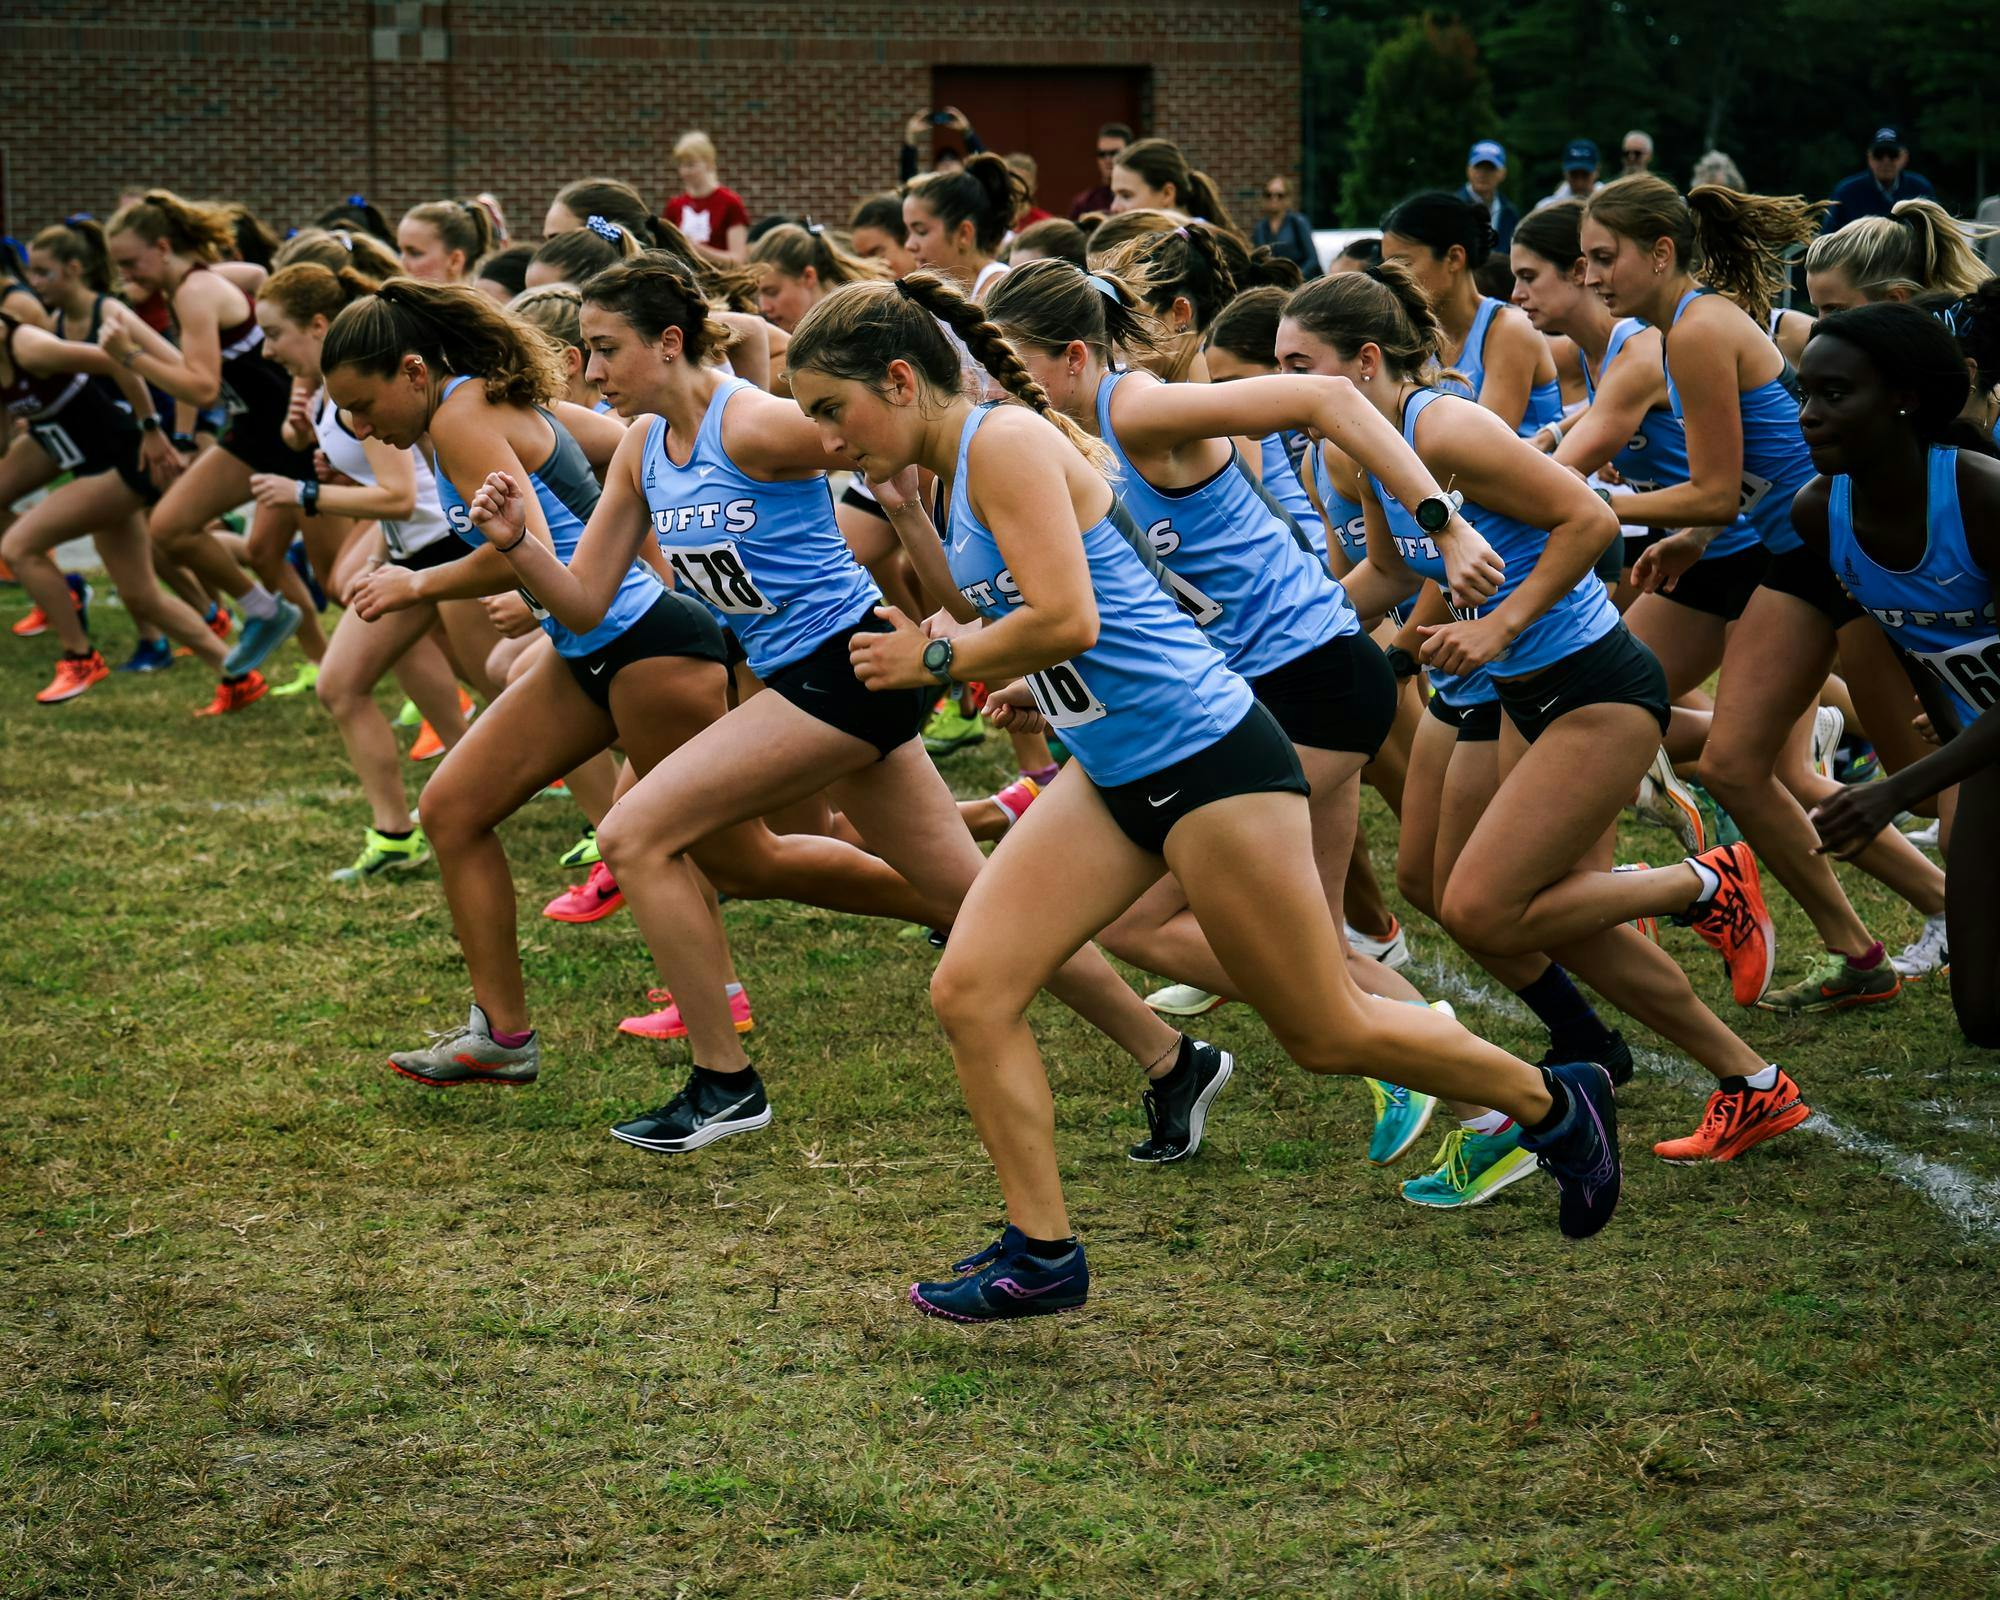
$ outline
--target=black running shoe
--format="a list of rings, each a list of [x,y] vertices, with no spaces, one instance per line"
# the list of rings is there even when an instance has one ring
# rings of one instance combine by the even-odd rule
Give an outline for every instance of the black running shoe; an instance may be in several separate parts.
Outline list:
[[[1605,1069],[1615,1087],[1623,1087],[1633,1078],[1634,1064],[1630,1049],[1619,1032],[1611,1031],[1606,1043],[1598,1047],[1595,1054],[1583,1053],[1583,1059],[1591,1060]],[[1541,1067],[1548,1068],[1577,1059],[1576,1053],[1562,1054],[1553,1046],[1538,1063]]]
[[[1192,1156],[1200,1147],[1210,1104],[1233,1074],[1233,1056],[1203,1040],[1186,1039],[1186,1059],[1146,1090],[1142,1099],[1150,1130],[1148,1138],[1128,1148],[1129,1160],[1156,1165]]]
[[[614,1137],[638,1147],[660,1153],[689,1153],[730,1135],[763,1129],[771,1123],[773,1115],[760,1080],[753,1075],[748,1090],[720,1086],[712,1075],[697,1067],[682,1090],[662,1107],[610,1128]]]

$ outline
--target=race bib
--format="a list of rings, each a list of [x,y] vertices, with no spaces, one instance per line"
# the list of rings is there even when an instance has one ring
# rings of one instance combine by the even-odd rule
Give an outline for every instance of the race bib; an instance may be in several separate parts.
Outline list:
[[[29,431],[37,442],[51,457],[56,467],[61,470],[68,470],[83,465],[84,454],[63,426],[56,423],[30,424]]]
[[[1161,570],[1167,592],[1172,597],[1179,609],[1199,626],[1206,627],[1223,614],[1223,607],[1190,582],[1162,563]]]
[[[1919,653],[1916,657],[1952,693],[1982,713],[2000,702],[2000,640],[1989,636],[1945,651]]]
[[[1038,709],[1051,726],[1060,729],[1074,728],[1099,720],[1108,714],[1107,709],[1088,687],[1072,663],[1065,662],[1028,675],[1026,681]]]
[[[1772,481],[1750,472],[1746,468],[1740,475],[1739,514],[1746,516],[1756,509],[1768,496],[1774,485]]]
[[[701,546],[677,545],[665,551],[678,581],[719,611],[731,615],[775,615],[779,608],[762,594],[749,575],[732,540]]]

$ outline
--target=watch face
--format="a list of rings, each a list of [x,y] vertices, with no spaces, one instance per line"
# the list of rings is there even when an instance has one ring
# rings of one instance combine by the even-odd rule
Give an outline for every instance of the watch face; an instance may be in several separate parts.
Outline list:
[[[927,645],[923,653],[922,662],[926,669],[934,673],[944,668],[949,662],[952,652],[949,642],[944,640],[934,640]]]
[[[1435,534],[1442,531],[1449,524],[1451,512],[1448,503],[1438,497],[1430,497],[1420,502],[1416,510],[1416,520],[1425,533]]]

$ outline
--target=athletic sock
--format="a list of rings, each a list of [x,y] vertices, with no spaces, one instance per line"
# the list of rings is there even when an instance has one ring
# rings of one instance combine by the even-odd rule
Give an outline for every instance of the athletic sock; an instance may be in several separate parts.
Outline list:
[[[1859,954],[1849,954],[1845,958],[1848,967],[1857,971],[1872,971],[1880,965],[1886,955],[1882,942],[1878,940],[1867,949]]]
[[[1538,979],[1515,993],[1549,1031],[1552,1051],[1569,1059],[1589,1059],[1592,1051],[1601,1047],[1611,1035],[1564,969],[1552,962]]]
[[[1544,1137],[1558,1129],[1571,1112],[1571,1101],[1566,1086],[1547,1069],[1543,1068],[1541,1072],[1545,1086],[1553,1101],[1550,1112],[1543,1119],[1525,1128],[1529,1134],[1536,1137]]]
[[[238,599],[238,606],[245,616],[255,619],[268,619],[278,614],[278,602],[276,596],[259,584],[253,584],[250,590]]]
[[[1022,770],[1021,776],[1032,779],[1038,784],[1045,785],[1050,782],[1059,774],[1059,764],[1051,763],[1045,767]]]
[[[519,1032],[508,1032],[495,1029],[489,1031],[489,1035],[493,1042],[506,1049],[518,1049],[523,1047],[535,1036],[532,1029]]]
[[[694,1072],[703,1076],[720,1088],[731,1091],[746,1092],[756,1085],[757,1079],[754,1067],[747,1067],[734,1072],[724,1073],[696,1065]]]
[[[1779,1071],[1777,1065],[1768,1063],[1759,1073],[1749,1075],[1742,1080],[1751,1090],[1768,1090],[1775,1087]]]
[[[725,985],[725,998],[733,998],[744,993],[743,986],[740,982],[732,982]]]
[[[1077,1237],[1073,1234],[1066,1238],[1058,1240],[1045,1240],[1023,1236],[1021,1248],[1023,1253],[1039,1261],[1046,1263],[1059,1262],[1068,1256],[1078,1247]]]
[[[1709,903],[1719,891],[1721,882],[1719,874],[1712,868],[1692,856],[1683,859],[1696,873],[1701,886],[1697,895],[1688,908],[1690,912]]]
[[[1490,1135],[1501,1133],[1513,1126],[1513,1120],[1501,1112],[1489,1110],[1473,1118],[1461,1119],[1461,1127],[1471,1132]]]

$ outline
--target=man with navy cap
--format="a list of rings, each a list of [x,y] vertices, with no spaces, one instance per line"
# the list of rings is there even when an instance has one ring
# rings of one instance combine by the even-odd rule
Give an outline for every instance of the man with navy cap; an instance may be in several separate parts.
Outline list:
[[[1591,139],[1577,139],[1568,143],[1563,150],[1563,183],[1549,196],[1537,203],[1535,210],[1567,200],[1586,200],[1603,185],[1598,176],[1601,161],[1598,148]]]
[[[1935,198],[1935,189],[1925,177],[1908,170],[1909,154],[1903,135],[1892,125],[1875,129],[1867,153],[1868,169],[1844,180],[1833,190],[1833,208],[1822,225],[1829,231],[1863,216],[1888,215],[1897,202],[1915,197]]]
[[[1496,250],[1503,253],[1508,250],[1519,215],[1518,208],[1499,191],[1507,170],[1505,152],[1499,142],[1483,140],[1471,146],[1466,167],[1466,182],[1459,191],[1459,197],[1486,207],[1497,238]]]

